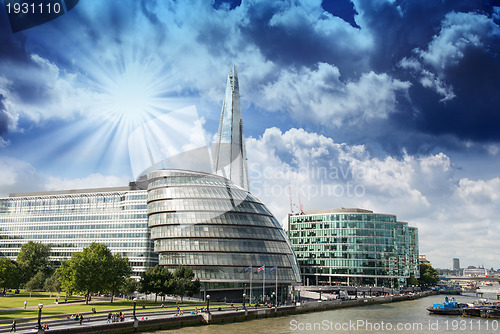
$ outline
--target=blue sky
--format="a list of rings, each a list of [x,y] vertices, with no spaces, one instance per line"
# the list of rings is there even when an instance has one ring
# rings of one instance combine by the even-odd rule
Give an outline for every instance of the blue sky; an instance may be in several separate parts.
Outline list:
[[[46,190],[123,185],[134,179],[128,140],[133,131],[149,120],[194,104],[206,134],[190,139],[193,143],[212,138],[217,129],[228,69],[234,62],[238,67],[252,192],[264,201],[282,223],[292,204],[295,212],[302,203],[305,210],[344,207],[357,207],[393,214],[419,228],[421,252],[438,267],[451,267],[453,257],[459,257],[462,264],[499,268],[500,238],[500,83],[500,11],[495,2],[479,0],[433,1],[374,0],[336,1],[109,1],[81,0],[76,7],[56,20],[13,34],[3,4],[0,9],[0,194]]]

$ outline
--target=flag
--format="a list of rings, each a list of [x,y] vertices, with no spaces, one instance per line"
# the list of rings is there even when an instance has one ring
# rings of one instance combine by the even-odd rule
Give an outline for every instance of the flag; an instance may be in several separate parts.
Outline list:
[[[265,270],[265,266],[260,266],[262,267],[259,267],[257,271],[259,272]]]
[[[245,269],[244,271],[245,273],[251,270],[252,268],[252,266],[250,266],[246,268]]]
[[[274,267],[270,269],[270,272],[272,272],[278,269],[277,268],[275,265]]]

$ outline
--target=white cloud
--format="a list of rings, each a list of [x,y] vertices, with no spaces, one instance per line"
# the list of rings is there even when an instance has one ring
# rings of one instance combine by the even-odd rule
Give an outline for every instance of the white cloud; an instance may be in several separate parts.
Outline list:
[[[4,156],[0,156],[0,174],[2,176],[0,180],[0,197],[7,197],[11,193],[31,192],[42,191],[44,188],[44,178],[37,172],[33,166],[26,162],[13,158]]]
[[[362,122],[377,119],[385,119],[396,110],[396,93],[406,93],[411,84],[395,79],[384,73],[378,74],[371,72],[362,74],[358,81],[350,81],[345,83],[341,81],[339,69],[331,64],[319,63],[316,69],[303,68],[299,70],[287,69],[282,70],[277,80],[262,87],[262,99],[256,99],[256,103],[263,108],[278,110],[282,109],[289,110],[296,119],[313,119],[318,123],[334,126],[340,126],[346,123],[359,126]]]
[[[440,101],[445,102],[456,97],[452,84],[448,82],[444,72],[451,67],[457,66],[464,57],[467,50],[473,48],[488,48],[488,43],[491,38],[500,36],[500,29],[493,19],[481,14],[472,12],[466,13],[449,12],[442,21],[439,33],[433,36],[432,41],[427,45],[427,49],[423,49],[417,48],[413,50],[415,57],[405,57],[397,64],[403,69],[405,69],[419,76],[419,82],[423,87],[430,88],[442,97]]]
[[[464,57],[464,53],[467,48],[473,47],[477,48],[484,44],[484,39],[488,39],[493,35],[498,35],[500,32],[499,28],[492,19],[480,14],[471,12],[469,13],[462,13],[450,12],[443,20],[439,34],[434,36],[432,41],[429,44],[427,50],[417,50],[416,52],[426,64],[431,65],[435,70],[439,72],[450,66],[456,65]]]
[[[386,157],[382,159],[371,157],[362,145],[352,146],[334,142],[331,138],[299,129],[291,129],[283,133],[277,128],[266,129],[262,137],[246,139],[251,182],[251,191],[269,207],[282,223],[290,209],[290,192],[297,212],[299,197],[306,210],[346,207],[359,207],[379,212],[396,214],[399,219],[419,228],[421,253],[425,254],[439,267],[450,267],[452,258],[460,255],[462,263],[470,265],[484,264],[488,266],[497,266],[494,254],[498,253],[500,247],[495,243],[500,237],[500,227],[496,219],[500,213],[499,178],[484,180],[456,179],[451,159],[443,153],[420,156],[412,156],[405,153],[402,158]],[[477,263],[480,258],[485,263]]]
[[[48,190],[60,190],[83,189],[101,188],[112,187],[123,187],[128,186],[129,180],[129,176],[106,176],[98,173],[94,173],[82,178],[76,178],[72,179],[57,177],[49,176],[47,181],[46,188]]]

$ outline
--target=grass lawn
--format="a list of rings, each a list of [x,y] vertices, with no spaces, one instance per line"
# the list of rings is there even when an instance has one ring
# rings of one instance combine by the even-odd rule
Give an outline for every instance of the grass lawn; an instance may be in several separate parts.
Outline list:
[[[0,320],[16,319],[34,317],[38,317],[38,308],[15,310],[11,310],[14,308],[24,307],[24,300],[28,301],[28,306],[37,306],[39,302],[43,303],[44,307],[42,311],[42,317],[54,315],[81,313],[91,312],[93,306],[97,312],[103,311],[133,308],[133,301],[129,300],[115,299],[115,302],[93,300],[88,304],[54,304],[55,297],[50,298],[49,294],[45,293],[33,293],[29,300],[29,294],[21,293],[22,294],[4,296],[0,297]],[[137,312],[140,312],[143,305],[150,306],[160,306],[164,304],[166,308],[172,307],[176,307],[176,302],[172,301],[159,301],[155,304],[153,300],[137,300]],[[81,297],[72,297],[67,300],[81,300]],[[64,295],[58,299],[64,301]],[[189,302],[185,302],[182,304],[189,304]],[[55,305],[49,307],[47,305]]]

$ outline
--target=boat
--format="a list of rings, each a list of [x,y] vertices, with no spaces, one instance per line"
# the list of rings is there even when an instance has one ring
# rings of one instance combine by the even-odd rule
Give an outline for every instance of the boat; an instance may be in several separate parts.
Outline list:
[[[481,317],[486,318],[500,318],[500,309],[493,308],[489,308],[481,311]]]
[[[455,301],[449,301],[448,297],[446,297],[444,303],[440,304],[433,304],[432,308],[431,306],[426,309],[432,314],[445,315],[460,315],[462,314],[462,310],[468,307],[468,305],[464,303],[459,303]]]

